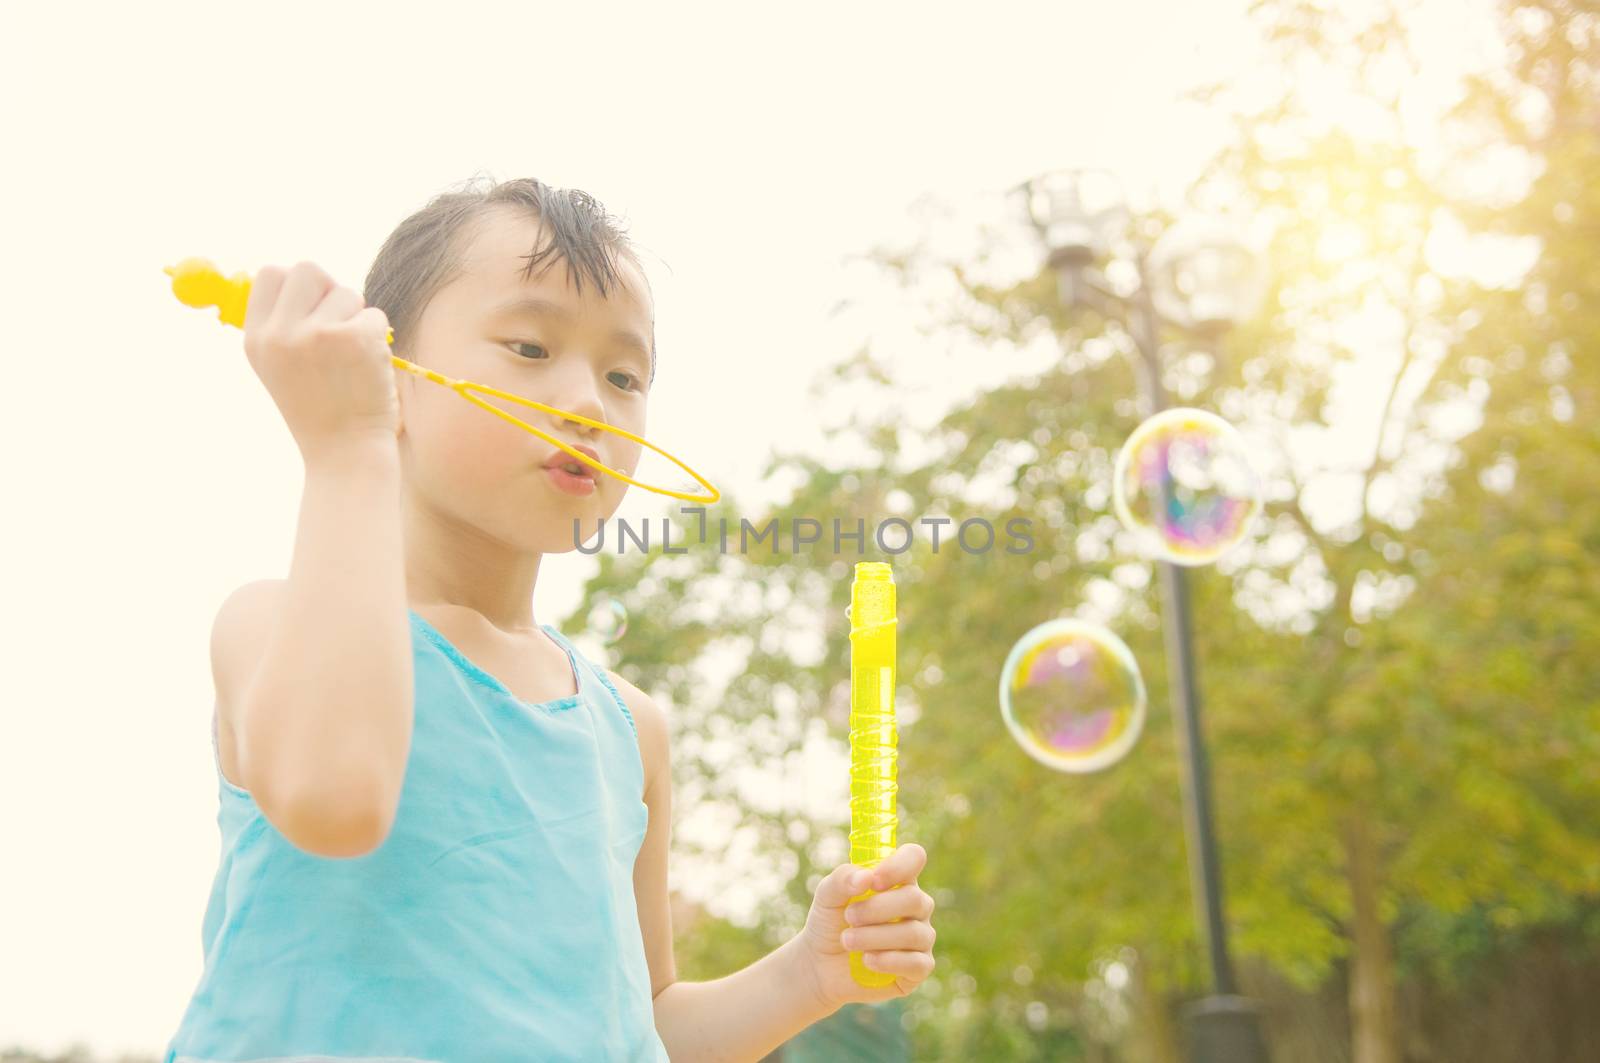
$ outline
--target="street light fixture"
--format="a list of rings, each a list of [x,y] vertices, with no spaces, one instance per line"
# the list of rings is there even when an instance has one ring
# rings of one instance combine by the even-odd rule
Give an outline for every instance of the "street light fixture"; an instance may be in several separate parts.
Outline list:
[[[1216,219],[1189,219],[1174,225],[1149,251],[1135,241],[1132,256],[1139,287],[1130,295],[1119,294],[1093,264],[1107,251],[1130,213],[1101,170],[1053,170],[1019,185],[1029,218],[1043,240],[1065,304],[1090,307],[1122,321],[1138,348],[1143,370],[1140,377],[1150,415],[1167,406],[1160,361],[1160,335],[1162,324],[1179,328],[1209,342],[1254,311],[1264,288],[1258,259],[1232,229]],[[1185,828],[1193,894],[1205,934],[1213,992],[1190,1005],[1185,1014],[1187,1053],[1190,1063],[1266,1063],[1268,1058],[1255,1004],[1238,994],[1228,948],[1219,858],[1212,826],[1210,778],[1200,716],[1186,575],[1181,566],[1161,560],[1165,639],[1174,715],[1184,759]]]
[[[1156,309],[1164,319],[1208,339],[1217,338],[1237,322],[1251,317],[1259,306],[1265,288],[1261,257],[1240,234],[1241,226],[1214,215],[1191,215],[1181,218],[1164,232],[1151,249],[1147,267]]]
[[[1129,216],[1121,181],[1112,171],[1101,169],[1054,170],[1027,183],[1030,216],[1043,228],[1051,265],[1087,266],[1106,248]]]

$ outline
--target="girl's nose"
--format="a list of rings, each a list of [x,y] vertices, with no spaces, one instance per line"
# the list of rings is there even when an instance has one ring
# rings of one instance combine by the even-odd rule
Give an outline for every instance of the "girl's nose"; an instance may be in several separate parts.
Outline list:
[[[585,371],[575,371],[562,374],[554,393],[546,402],[558,409],[602,422],[607,421],[598,390],[590,374]],[[591,426],[567,417],[558,417],[559,427],[565,430],[575,430],[583,432],[600,431]]]

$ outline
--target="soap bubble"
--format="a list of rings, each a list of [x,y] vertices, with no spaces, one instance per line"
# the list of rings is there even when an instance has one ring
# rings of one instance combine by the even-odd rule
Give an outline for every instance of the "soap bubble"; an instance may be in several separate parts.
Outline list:
[[[1224,420],[1206,411],[1190,408],[1174,408],[1160,412],[1139,425],[1120,450],[1114,469],[1113,498],[1116,515],[1155,557],[1183,565],[1201,565],[1215,560],[1242,541],[1262,508],[1260,481],[1251,465],[1244,437]]]
[[[628,620],[626,608],[620,600],[602,596],[588,612],[587,623],[588,629],[606,645],[611,645],[621,639],[626,632]]]
[[[1142,730],[1146,709],[1146,692],[1137,664],[1129,648],[1111,631],[1086,621],[1063,618],[1042,623],[1024,634],[1010,650],[1001,674],[999,690],[1002,716],[1017,743],[1030,755],[1052,769],[1084,774],[1111,766],[1129,752]]]

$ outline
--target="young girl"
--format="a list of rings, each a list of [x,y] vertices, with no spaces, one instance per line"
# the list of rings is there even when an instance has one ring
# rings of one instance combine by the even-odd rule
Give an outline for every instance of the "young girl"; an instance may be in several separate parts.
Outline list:
[[[575,548],[615,511],[627,486],[436,385],[392,368],[385,330],[394,325],[394,352],[416,363],[644,435],[647,394],[655,372],[653,301],[638,259],[605,209],[585,194],[526,179],[441,195],[400,225],[376,256],[362,298],[310,263],[258,271],[249,296],[243,348],[298,444],[306,475],[289,577],[242,585],[219,608],[210,642],[217,702],[211,731],[219,779],[221,858],[202,924],[204,968],[164,1062],[275,1061],[754,1060],[846,1002],[883,1000],[911,992],[933,969],[932,899],[916,883],[927,854],[906,844],[869,872],[845,863],[822,879],[802,933],[750,967],[710,983],[677,980],[666,884],[672,785],[667,720],[650,696],[591,662],[531,608],[542,557]],[[518,406],[507,410],[608,466],[633,475],[640,445],[574,420]],[[848,951],[897,979],[888,988],[862,989],[849,975]],[[845,907],[864,890],[888,891]]]

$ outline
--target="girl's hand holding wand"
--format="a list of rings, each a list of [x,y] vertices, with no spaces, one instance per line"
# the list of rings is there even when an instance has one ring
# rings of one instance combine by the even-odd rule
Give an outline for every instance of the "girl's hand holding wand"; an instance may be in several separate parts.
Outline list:
[[[819,883],[804,927],[795,940],[821,1006],[830,1013],[845,1003],[877,1002],[908,995],[929,976],[935,965],[932,950],[936,935],[931,923],[934,901],[916,882],[928,859],[925,849],[914,842],[900,846],[874,868],[864,869],[851,864],[840,864]],[[848,958],[851,951],[860,951],[868,968],[895,976],[892,985],[874,988],[861,987],[851,975]],[[870,890],[874,895],[855,903],[851,900]]]

